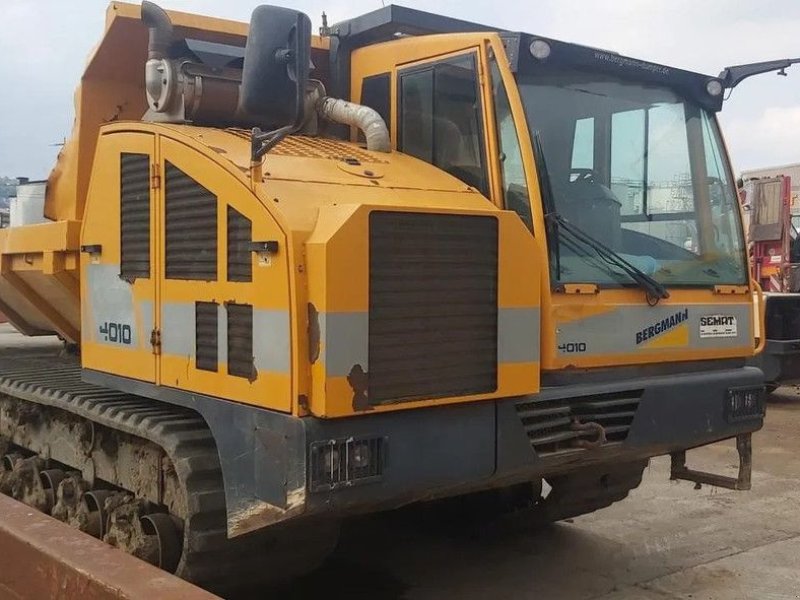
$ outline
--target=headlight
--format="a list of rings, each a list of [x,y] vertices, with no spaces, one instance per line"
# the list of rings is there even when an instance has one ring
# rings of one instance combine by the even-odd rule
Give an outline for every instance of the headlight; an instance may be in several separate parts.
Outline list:
[[[550,56],[551,52],[551,47],[549,43],[544,40],[538,39],[533,41],[530,45],[530,51],[533,57],[539,60],[545,60]]]
[[[330,490],[381,479],[384,467],[387,439],[383,437],[355,438],[351,437],[312,442],[310,449],[309,474],[311,492]]]
[[[370,448],[368,443],[362,442],[354,445],[353,444],[351,461],[354,469],[363,469],[369,467],[371,458]]]
[[[722,94],[724,90],[723,84],[720,80],[716,79],[712,79],[707,82],[706,86],[706,90],[709,95],[716,97]]]

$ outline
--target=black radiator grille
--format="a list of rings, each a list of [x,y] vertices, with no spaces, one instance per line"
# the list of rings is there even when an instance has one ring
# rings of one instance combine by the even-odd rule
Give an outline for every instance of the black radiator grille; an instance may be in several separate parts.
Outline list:
[[[638,406],[643,390],[633,390],[573,398],[524,402],[518,403],[516,407],[532,447],[540,456],[581,449],[624,441],[627,437]],[[598,425],[603,429],[600,433]]]
[[[228,374],[251,379],[255,378],[255,371],[253,351],[253,309],[251,305],[229,303],[226,305],[227,314]]]
[[[205,188],[172,164],[166,162],[166,199],[165,203],[166,219],[166,277],[170,279],[199,280],[213,281],[217,279],[217,198]]]
[[[370,214],[369,261],[369,335],[368,401],[373,404],[416,399],[467,395],[494,392],[497,384],[497,221],[494,217],[389,212],[377,211]]]
[[[239,282],[252,282],[252,254],[250,246],[252,239],[252,224],[250,220],[228,205],[227,214],[227,275],[228,281]]]
[[[150,278],[150,157],[146,154],[122,153],[120,160],[121,187],[120,192],[120,219],[121,257],[120,276],[130,281],[139,278]]]
[[[195,352],[197,369],[212,371],[218,371],[218,304],[214,302],[195,302],[195,324],[196,328],[195,335]]]

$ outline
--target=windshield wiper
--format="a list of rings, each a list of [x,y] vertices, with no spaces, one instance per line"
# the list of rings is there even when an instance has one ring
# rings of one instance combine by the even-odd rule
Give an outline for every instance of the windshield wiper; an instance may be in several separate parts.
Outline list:
[[[615,252],[556,212],[552,212],[545,217],[556,223],[560,230],[569,234],[581,244],[592,249],[600,258],[610,265],[619,268],[640,286],[646,293],[649,301],[656,303],[661,299],[669,298],[670,294],[665,286]]]
[[[608,264],[619,268],[643,289],[647,295],[648,303],[655,304],[661,299],[668,299],[670,295],[666,287],[601,242],[570,222],[556,211],[550,180],[543,151],[540,133],[534,130],[533,135],[535,158],[544,203],[546,210],[546,220],[553,225],[553,232],[556,236],[562,231],[568,234],[578,243],[593,250],[595,254]],[[559,244],[557,236],[554,245],[558,248]],[[559,264],[561,256],[556,256]],[[591,254],[580,254],[585,257]]]

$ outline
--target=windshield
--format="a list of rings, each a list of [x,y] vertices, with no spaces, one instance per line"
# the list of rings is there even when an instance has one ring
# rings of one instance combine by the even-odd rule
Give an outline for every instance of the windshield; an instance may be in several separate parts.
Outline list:
[[[684,100],[668,89],[618,80],[603,75],[577,72],[554,75],[519,75],[519,85],[531,131],[539,136],[550,181],[552,207],[545,207],[576,226],[664,285],[746,284],[747,278],[738,206],[716,121],[705,109]],[[591,250],[572,244],[553,227],[549,232],[552,280],[563,283],[632,284],[631,276],[594,257]]]

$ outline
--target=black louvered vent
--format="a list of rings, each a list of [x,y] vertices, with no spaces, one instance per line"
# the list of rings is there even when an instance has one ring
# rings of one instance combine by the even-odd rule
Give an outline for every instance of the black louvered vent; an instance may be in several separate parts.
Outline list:
[[[252,254],[250,246],[252,239],[252,224],[250,220],[228,205],[227,214],[227,261],[228,281],[239,282],[252,282]]]
[[[139,278],[150,278],[150,157],[146,154],[122,153],[120,161],[121,184],[120,197],[120,213],[121,257],[120,276],[130,281]]]
[[[497,384],[497,220],[492,217],[374,211],[370,214],[369,255],[369,312],[368,401],[373,404],[427,398],[469,395],[496,391]]]
[[[255,375],[253,348],[253,309],[251,305],[227,303],[228,373],[231,375],[253,379]]]
[[[175,166],[166,162],[166,278],[171,279],[198,280],[211,281],[217,279],[217,197]]]
[[[573,398],[526,402],[519,402],[516,407],[532,446],[538,455],[549,455],[562,452],[580,450],[624,441],[627,437],[643,391],[643,389]]]
[[[218,368],[218,304],[214,302],[195,302],[195,344],[196,368],[216,372]]]

